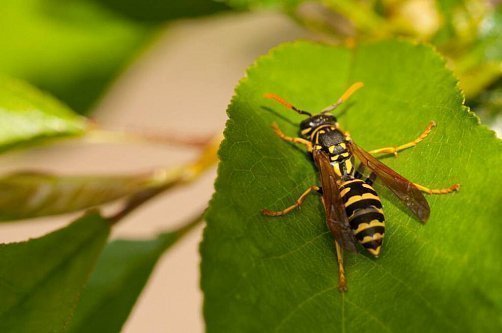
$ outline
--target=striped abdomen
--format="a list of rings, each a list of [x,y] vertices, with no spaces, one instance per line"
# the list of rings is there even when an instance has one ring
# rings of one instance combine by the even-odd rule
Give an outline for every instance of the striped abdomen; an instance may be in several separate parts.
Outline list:
[[[384,217],[380,200],[376,192],[370,185],[359,179],[351,179],[342,183],[340,187],[340,192],[350,224],[356,238],[362,246],[366,248],[373,256],[378,256],[380,252],[385,230]]]

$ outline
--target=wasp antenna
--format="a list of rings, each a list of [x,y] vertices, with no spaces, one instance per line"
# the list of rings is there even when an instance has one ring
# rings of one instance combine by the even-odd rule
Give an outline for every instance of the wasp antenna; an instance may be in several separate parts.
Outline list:
[[[340,99],[343,102],[348,99],[351,95],[364,86],[363,82],[357,82],[353,84],[352,84],[342,96]]]
[[[306,115],[310,117],[312,116],[312,114],[306,111],[301,110],[297,108],[279,96],[271,93],[267,93],[263,95],[265,98],[272,99],[278,102],[287,108],[292,110],[300,114],[302,114]]]
[[[339,105],[346,101],[351,95],[364,86],[365,85],[361,82],[356,82],[349,87],[337,101],[337,102],[331,105],[330,105],[321,111],[321,114],[327,113],[332,111],[336,109]]]

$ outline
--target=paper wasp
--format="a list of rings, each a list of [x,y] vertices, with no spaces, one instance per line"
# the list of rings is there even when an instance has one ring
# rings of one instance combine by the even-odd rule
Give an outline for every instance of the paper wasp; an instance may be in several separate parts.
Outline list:
[[[299,109],[275,94],[265,94],[264,97],[275,100],[287,108],[309,117],[300,123],[300,137],[287,137],[274,122],[273,127],[276,134],[285,141],[304,145],[311,154],[318,170],[321,186],[310,186],[298,199],[295,204],[280,211],[262,210],[263,215],[274,216],[285,215],[301,205],[309,193],[313,191],[322,194],[322,201],[325,209],[327,226],[334,237],[339,269],[339,291],[346,291],[346,281],[343,263],[343,249],[352,252],[357,252],[356,243],[360,243],[373,256],[378,257],[382,245],[385,228],[385,220],[380,199],[372,185],[377,178],[398,197],[420,221],[426,222],[430,214],[430,208],[422,192],[430,194],[445,194],[458,190],[460,185],[456,184],[444,189],[431,189],[409,181],[375,158],[375,154],[396,154],[400,151],[414,146],[426,138],[436,124],[432,121],[418,138],[401,146],[381,148],[367,152],[352,141],[348,132],[342,131],[335,116],[329,114],[352,95],[357,90],[364,85],[360,82],[356,82],[334,103],[315,115]],[[363,175],[366,168],[370,171],[368,176]],[[355,168],[356,157],[361,163]]]

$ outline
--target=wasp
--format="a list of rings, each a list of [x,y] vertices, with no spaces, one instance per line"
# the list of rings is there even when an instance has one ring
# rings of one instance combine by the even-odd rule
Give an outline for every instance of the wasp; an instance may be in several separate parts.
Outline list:
[[[330,113],[349,98],[352,94],[363,86],[363,82],[356,82],[334,103],[315,115],[296,107],[277,95],[269,93],[263,96],[274,100],[289,109],[308,117],[299,124],[299,137],[289,137],[282,132],[275,122],[273,128],[278,137],[287,142],[304,145],[312,157],[319,172],[320,186],[316,185],[310,186],[291,206],[279,211],[263,209],[262,214],[269,216],[279,216],[287,214],[301,205],[310,193],[318,193],[322,195],[322,200],[325,211],[327,225],[334,238],[338,264],[339,288],[341,292],[347,291],[347,286],[343,262],[343,250],[350,252],[357,252],[357,242],[374,257],[378,257],[382,246],[385,230],[385,219],[381,201],[373,186],[374,181],[378,179],[421,221],[425,223],[430,216],[430,208],[423,194],[446,194],[459,190],[459,183],[443,189],[431,189],[416,183],[411,182],[378,160],[374,155],[381,156],[393,154],[397,157],[398,152],[416,145],[427,137],[435,125],[434,121],[430,122],[426,129],[414,140],[403,145],[366,151],[357,145],[351,138],[349,133],[341,129],[336,117]]]

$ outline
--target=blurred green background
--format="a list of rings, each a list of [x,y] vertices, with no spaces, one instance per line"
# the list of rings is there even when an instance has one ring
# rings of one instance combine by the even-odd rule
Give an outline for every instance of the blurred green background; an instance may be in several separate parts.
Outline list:
[[[502,7],[494,0],[411,0],[407,1],[385,0],[323,0],[319,1],[229,0],[225,2],[206,0],[172,1],[149,0],[140,2],[127,0],[26,0],[22,1],[4,0],[1,6],[2,18],[0,25],[2,36],[0,47],[0,72],[23,79],[54,94],[80,113],[87,113],[112,80],[154,40],[158,31],[165,30],[170,22],[178,19],[199,17],[220,12],[269,9],[283,13],[312,33],[312,38],[334,43],[352,43],[363,40],[373,40],[398,36],[431,43],[447,58],[449,66],[459,79],[468,101],[487,123],[493,123],[502,106],[501,62],[502,58]]]
[[[223,4],[204,0],[174,1],[161,1],[149,0],[145,1],[91,0],[21,0],[4,0],[1,5],[2,18],[0,22],[1,39],[0,48],[0,72],[28,81],[42,89],[50,92],[80,113],[87,113],[110,83],[155,37],[156,33],[170,20],[205,15],[226,9]]]

